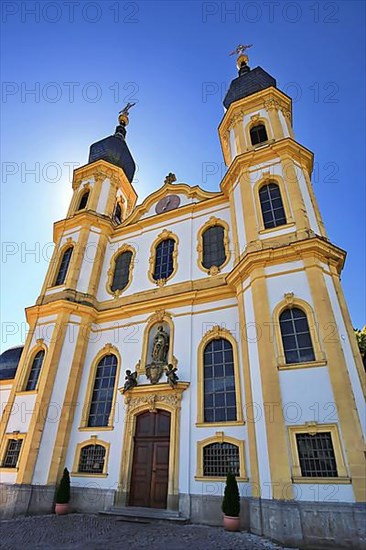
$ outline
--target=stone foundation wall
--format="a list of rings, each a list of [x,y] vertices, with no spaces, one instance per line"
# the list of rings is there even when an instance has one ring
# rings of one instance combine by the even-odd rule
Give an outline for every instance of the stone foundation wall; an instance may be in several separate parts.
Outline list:
[[[287,546],[310,550],[332,548],[354,550],[364,550],[366,546],[366,504],[290,501],[281,501],[247,498],[241,498],[241,528],[266,537]],[[17,485],[0,484],[0,519],[7,519],[22,515],[53,514],[55,487],[45,486]],[[190,518],[192,522],[213,525],[222,525],[221,497],[212,496],[179,494],[179,510],[183,516]],[[115,491],[95,488],[71,487],[71,510],[77,512],[96,513],[110,509],[114,505]]]

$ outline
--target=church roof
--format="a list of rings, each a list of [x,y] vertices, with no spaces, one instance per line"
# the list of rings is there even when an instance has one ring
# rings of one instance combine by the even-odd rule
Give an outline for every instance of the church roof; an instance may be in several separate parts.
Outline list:
[[[24,346],[16,346],[4,351],[0,356],[0,380],[13,379],[15,378],[16,373],[20,359]]]
[[[234,102],[269,87],[276,87],[276,80],[263,69],[259,66],[254,69],[250,69],[247,65],[246,67],[247,71],[239,70],[239,76],[232,81],[223,102],[226,109]]]

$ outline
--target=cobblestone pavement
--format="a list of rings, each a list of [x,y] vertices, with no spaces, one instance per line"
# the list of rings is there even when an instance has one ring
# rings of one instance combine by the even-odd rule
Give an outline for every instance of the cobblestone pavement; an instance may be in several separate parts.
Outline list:
[[[0,525],[0,546],[1,550],[22,549],[28,546],[33,550],[38,549],[61,549],[65,550],[86,549],[90,550],[103,548],[107,550],[114,549],[123,549],[134,550],[148,548],[152,550],[160,549],[169,550],[220,550],[279,550],[281,547],[265,539],[245,532],[235,533],[225,532],[222,528],[197,525],[185,525],[161,523],[135,523],[123,521],[113,517],[79,514],[72,514],[67,516],[58,516],[52,515],[27,517],[8,520],[3,520]]]

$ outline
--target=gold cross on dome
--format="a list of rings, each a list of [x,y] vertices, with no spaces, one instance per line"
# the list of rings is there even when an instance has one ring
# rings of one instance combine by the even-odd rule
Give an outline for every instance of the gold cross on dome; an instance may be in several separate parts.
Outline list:
[[[175,175],[175,174],[170,172],[166,177],[164,181],[164,184],[170,184],[176,181],[177,179]]]

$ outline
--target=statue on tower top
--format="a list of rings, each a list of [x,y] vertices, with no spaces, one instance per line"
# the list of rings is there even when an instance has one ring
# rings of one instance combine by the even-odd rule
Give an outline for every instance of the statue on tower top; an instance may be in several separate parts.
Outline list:
[[[118,116],[119,124],[126,127],[129,121],[129,111],[132,107],[136,105],[136,103],[132,103],[128,102],[125,106],[119,113],[119,118]]]
[[[236,54],[241,55],[239,54],[244,54],[244,52],[248,49],[254,45],[252,44],[247,45],[239,44],[234,51],[233,51],[229,54],[230,56]]]
[[[240,44],[228,55],[232,56],[231,55],[237,54],[237,67],[239,71],[239,75],[241,76],[241,74],[250,70],[248,66],[248,62],[249,60],[248,56],[245,52],[245,51],[253,46],[252,44],[246,44],[248,45]]]

